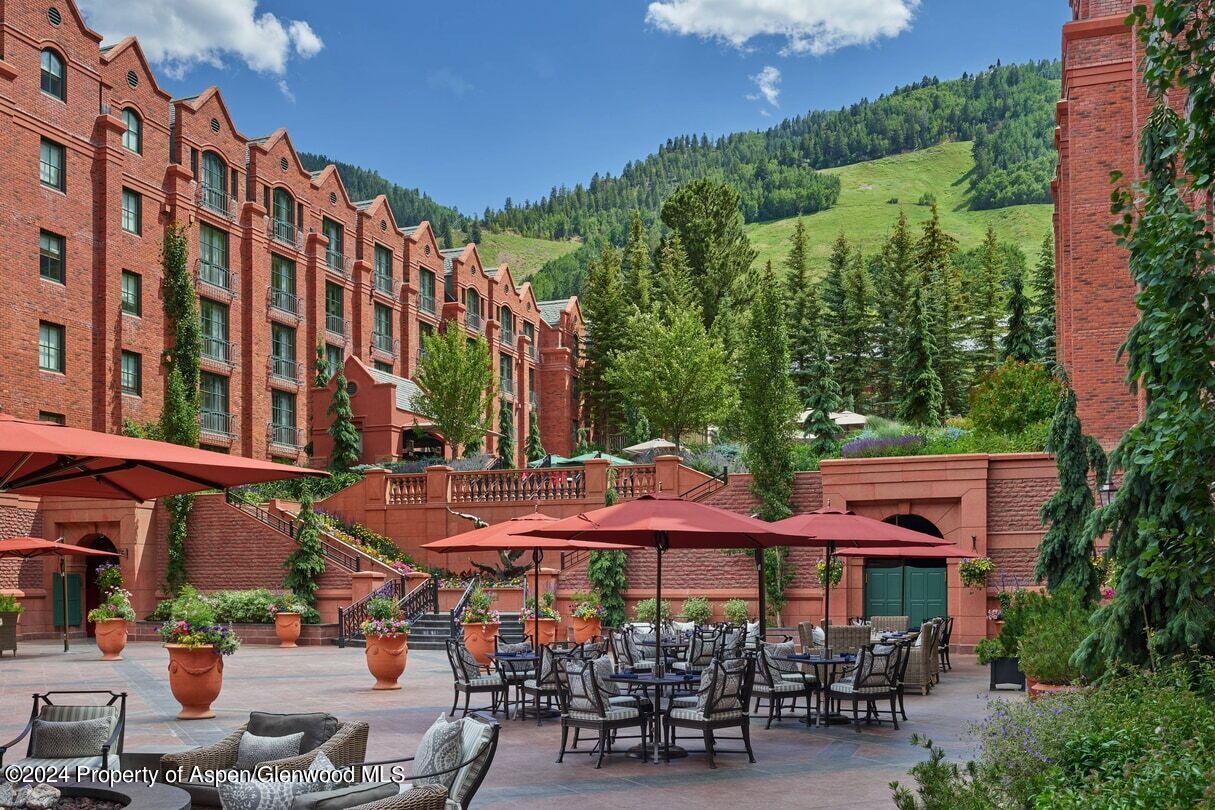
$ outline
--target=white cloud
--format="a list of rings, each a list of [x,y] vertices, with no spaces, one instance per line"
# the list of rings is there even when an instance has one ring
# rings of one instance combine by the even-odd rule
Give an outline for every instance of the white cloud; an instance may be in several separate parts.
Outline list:
[[[781,54],[825,54],[847,46],[867,44],[881,38],[897,36],[909,27],[921,0],[655,0],[648,5],[646,21],[659,29],[678,34],[718,40],[743,50],[754,38],[762,36],[784,37],[786,43]]]
[[[747,100],[758,101],[763,100],[773,107],[779,107],[779,102],[781,74],[780,70],[770,65],[764,67],[759,73],[748,77],[756,86],[757,92],[746,95]],[[767,115],[766,110],[760,111]]]
[[[429,71],[426,77],[427,86],[434,90],[445,91],[458,98],[462,98],[474,89],[473,85],[447,67],[443,67]]]
[[[236,57],[254,71],[282,76],[293,52],[301,58],[313,57],[323,48],[323,43],[307,22],[300,20],[281,20],[272,13],[257,13],[258,0],[157,0],[81,0],[80,5],[89,25],[100,33],[108,43],[132,34],[137,36],[149,59],[170,77],[181,78],[194,66],[204,64],[221,67],[226,57]]]
[[[285,79],[279,79],[277,85],[280,91],[289,102],[294,103],[296,100],[295,96],[289,85]]]

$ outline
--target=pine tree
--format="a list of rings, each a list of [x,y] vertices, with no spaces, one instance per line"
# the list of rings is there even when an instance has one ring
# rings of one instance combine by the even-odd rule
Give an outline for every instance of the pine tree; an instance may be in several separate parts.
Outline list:
[[[806,415],[802,425],[805,437],[809,440],[811,452],[820,458],[832,455],[838,448],[838,442],[843,430],[830,416],[842,409],[841,393],[830,361],[826,335],[823,322],[824,314],[816,289],[812,285],[806,299],[806,312],[801,325],[801,332],[796,342],[804,348],[807,364],[798,388]]]
[[[514,429],[514,410],[510,401],[503,397],[500,401],[498,418],[499,430],[497,445],[497,455],[506,467],[512,468],[516,465],[515,452]]]
[[[452,249],[454,246],[454,238],[451,226],[449,221],[444,221],[444,222],[440,236],[440,245],[442,249]]]
[[[646,229],[643,223],[640,211],[635,209],[632,213],[628,242],[625,249],[624,262],[625,285],[638,311],[643,313],[651,311],[652,302],[651,287],[652,275],[651,260]]]
[[[892,416],[895,407],[895,393],[899,385],[898,361],[906,343],[907,320],[912,288],[920,286],[915,267],[915,245],[906,216],[901,211],[897,222],[883,248],[874,279],[876,313],[875,332],[874,381],[879,409]]]
[[[546,452],[541,442],[540,435],[540,429],[538,416],[538,412],[534,407],[529,414],[528,434],[524,450],[526,457],[528,461],[537,461],[545,456]]]
[[[1034,294],[1034,310],[1031,321],[1038,353],[1048,370],[1054,368],[1056,361],[1056,276],[1054,252],[1053,236],[1049,231],[1045,237],[1031,283]]]
[[[698,299],[693,289],[686,258],[678,234],[671,234],[665,239],[660,247],[656,271],[656,283],[654,291],[654,309],[662,314],[664,319],[669,311],[682,311],[699,306]]]
[[[468,234],[469,243],[470,242],[477,245],[480,245],[482,241],[482,229],[480,221],[474,219],[469,223]]]
[[[320,539],[320,520],[314,509],[312,495],[306,492],[301,501],[298,514],[298,523],[295,536],[296,546],[283,562],[287,572],[283,581],[283,586],[311,606],[315,606],[318,578],[327,570]]]
[[[361,453],[361,435],[353,420],[348,384],[343,370],[339,370],[335,376],[334,389],[326,414],[332,418],[327,432],[332,440],[333,445],[329,461],[329,470],[335,472],[344,471],[357,464]]]
[[[916,286],[911,305],[911,314],[906,343],[899,366],[901,382],[899,416],[902,420],[919,425],[935,426],[941,422],[944,403],[941,381],[936,368],[936,349],[926,302],[926,292],[924,286]]]
[[[916,254],[921,282],[927,286],[929,320],[936,352],[936,369],[941,382],[945,413],[962,413],[966,406],[967,383],[960,339],[963,310],[960,272],[951,258],[958,245],[957,240],[941,228],[937,206],[933,203],[930,218],[925,221],[921,235],[916,245]]]
[[[793,472],[792,428],[798,411],[796,391],[789,373],[790,360],[782,293],[769,260],[761,279],[761,285],[753,303],[740,357],[740,425],[746,463],[752,475],[751,491],[759,500],[759,516],[765,520],[779,520],[791,514]]]
[[[996,365],[999,355],[999,334],[1000,318],[1003,313],[1002,294],[1002,285],[1004,273],[1004,260],[993,226],[989,225],[983,242],[979,249],[978,271],[972,290],[973,335],[974,347],[972,364],[976,378],[991,371]]]
[[[805,292],[813,286],[809,278],[808,255],[808,243],[803,219],[799,216],[795,224],[795,228],[790,240],[789,252],[785,261],[786,271],[785,282],[787,291],[785,299],[789,302],[788,311],[788,332],[792,340],[805,316]],[[799,359],[794,352],[793,363],[796,368]]]
[[[863,410],[867,389],[871,381],[874,317],[874,288],[869,270],[861,253],[856,251],[844,273],[842,281],[843,289],[842,308],[835,329],[836,345],[835,350],[837,373],[845,401],[855,410]]]
[[[843,280],[846,269],[850,266],[852,248],[845,234],[841,232],[833,243],[828,259],[828,268],[820,287],[820,297],[827,314],[834,323],[839,323],[838,318],[843,314],[844,304],[844,287]]]
[[[620,268],[620,251],[608,244],[597,260],[593,261],[588,269],[586,289],[580,303],[587,323],[587,335],[584,367],[581,375],[584,412],[598,440],[604,441],[622,423],[624,401],[609,379],[617,354],[630,344],[629,322],[632,306],[626,295]]]
[[[1038,359],[1029,312],[1030,302],[1024,291],[1023,271],[1016,267],[1009,275],[1009,286],[1007,330],[1002,340],[1002,359],[1013,359],[1023,362],[1030,362]]]
[[[315,353],[315,373],[313,385],[316,388],[321,388],[326,386],[332,375],[332,371],[329,367],[329,362],[326,353],[325,345],[322,340],[318,340]]]
[[[1034,576],[1037,581],[1044,581],[1051,592],[1069,587],[1090,602],[1099,597],[1100,576],[1093,563],[1094,549],[1092,540],[1084,529],[1094,508],[1093,493],[1089,485],[1090,471],[1098,482],[1104,480],[1106,472],[1105,454],[1096,440],[1084,434],[1076,410],[1077,402],[1074,390],[1065,382],[1051,423],[1046,450],[1054,455],[1058,474],[1059,487],[1040,510],[1041,523],[1048,527],[1040,542]]]

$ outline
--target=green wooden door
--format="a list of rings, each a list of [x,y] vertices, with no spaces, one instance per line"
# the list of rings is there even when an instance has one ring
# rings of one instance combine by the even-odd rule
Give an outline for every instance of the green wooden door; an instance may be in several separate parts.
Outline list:
[[[904,612],[909,616],[912,627],[918,627],[926,619],[938,616],[945,616],[947,612],[946,568],[943,564],[936,562],[907,561],[903,567],[903,597]]]
[[[82,593],[82,581],[80,573],[70,573],[66,574],[67,582],[67,620],[68,626],[79,626],[82,622],[81,597]],[[53,626],[61,627],[63,612],[63,588],[60,574],[56,571],[53,575]]]
[[[904,589],[903,578],[903,567],[901,561],[877,560],[869,560],[865,566],[864,589],[865,616],[882,615],[901,615],[903,611]]]

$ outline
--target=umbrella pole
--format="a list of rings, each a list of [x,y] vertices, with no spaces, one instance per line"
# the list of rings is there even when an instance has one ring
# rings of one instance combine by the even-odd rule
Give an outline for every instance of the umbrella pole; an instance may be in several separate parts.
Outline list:
[[[662,564],[663,554],[668,541],[666,532],[658,532],[656,546],[657,553],[655,615],[654,627],[655,631],[655,674],[661,678],[665,673],[664,661],[662,649],[662,618],[661,614],[662,570]]]
[[[766,590],[765,549],[754,549],[755,561],[757,570],[758,592],[758,635],[757,642],[762,643],[766,636]]]
[[[64,652],[69,652],[68,626],[67,623],[67,591],[66,578],[65,557],[61,554],[59,557],[60,579],[61,585],[61,603],[62,625]]]
[[[539,548],[534,548],[532,552],[534,568],[534,585],[533,594],[534,604],[533,627],[534,631],[533,646],[533,650],[538,656],[540,645],[539,622],[540,597],[539,590],[540,562],[544,553]],[[537,668],[537,684],[539,677],[539,671]]]
[[[825,647],[824,652],[830,657],[830,626],[831,622],[830,617],[830,600],[832,573],[832,559],[834,552],[835,546],[834,542],[828,542],[826,549],[825,569],[824,586],[825,590],[824,611],[824,629]]]

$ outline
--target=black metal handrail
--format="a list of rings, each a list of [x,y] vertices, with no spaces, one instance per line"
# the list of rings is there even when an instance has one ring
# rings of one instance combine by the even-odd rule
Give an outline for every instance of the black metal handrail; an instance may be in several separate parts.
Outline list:
[[[564,571],[566,569],[578,565],[585,560],[589,559],[589,551],[584,549],[580,550],[560,553],[560,570]]]
[[[475,590],[479,583],[479,576],[474,576],[468,584],[455,605],[450,612],[450,634],[452,638],[460,638],[459,632],[462,616],[467,606],[471,593]]]
[[[362,637],[360,627],[369,617],[368,605],[372,599],[387,598],[397,602],[403,597],[405,588],[405,579],[403,575],[396,578],[388,580],[383,585],[347,607],[338,609],[338,641],[339,647],[344,647],[348,639]]]
[[[255,504],[251,504],[241,500],[230,491],[225,491],[226,502],[262,523],[279,532],[288,536],[293,540],[297,539],[297,521],[287,519],[269,512],[265,507]],[[361,568],[361,559],[359,555],[343,548],[322,530],[319,535],[322,556],[351,572],[358,572]]]
[[[698,501],[718,491],[728,485],[729,468],[724,465],[720,474],[715,474],[708,479],[682,493],[680,497],[686,500]]]
[[[432,575],[400,600],[399,606],[405,619],[411,622],[425,613],[438,613],[438,578]]]

